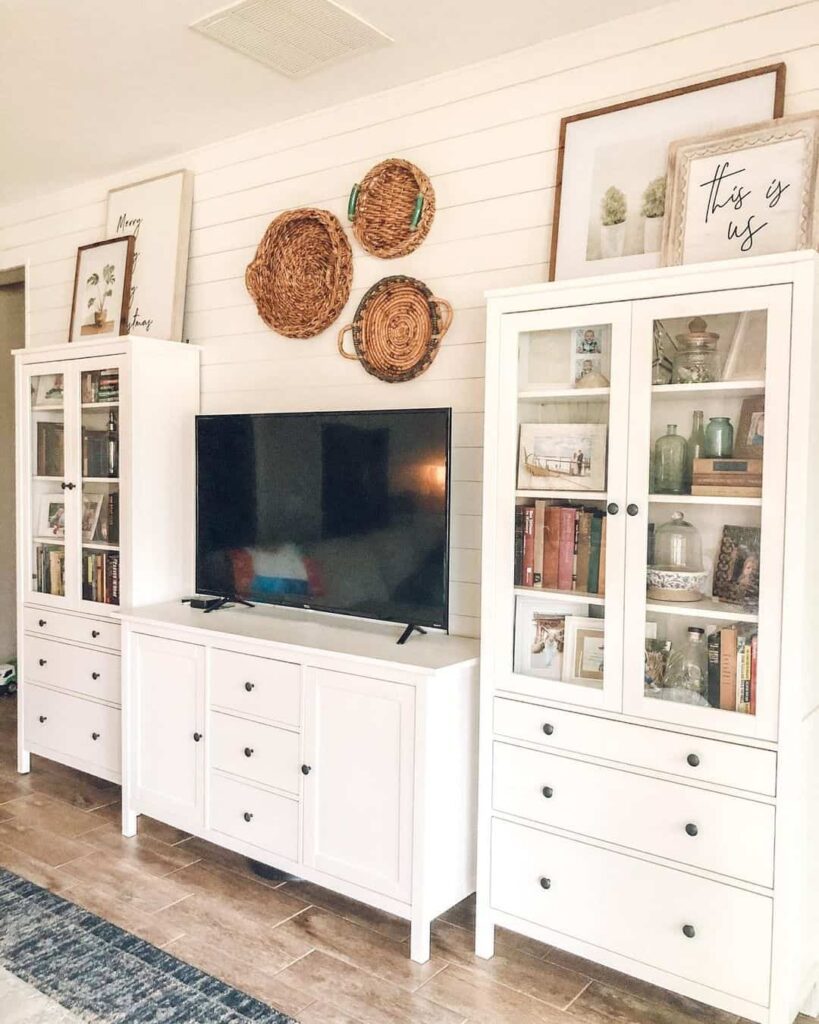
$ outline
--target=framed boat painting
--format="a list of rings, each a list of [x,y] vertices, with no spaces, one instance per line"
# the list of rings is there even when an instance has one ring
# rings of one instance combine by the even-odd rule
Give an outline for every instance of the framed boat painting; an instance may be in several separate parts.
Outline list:
[[[555,280],[660,267],[665,205],[665,183],[669,144],[684,137],[712,133],[783,115],[785,65],[780,63],[569,116],[561,120],[549,280]]]
[[[554,423],[531,423],[520,425],[518,487],[522,490],[540,490],[578,492],[603,492],[606,486],[606,452],[607,428],[604,424]]]

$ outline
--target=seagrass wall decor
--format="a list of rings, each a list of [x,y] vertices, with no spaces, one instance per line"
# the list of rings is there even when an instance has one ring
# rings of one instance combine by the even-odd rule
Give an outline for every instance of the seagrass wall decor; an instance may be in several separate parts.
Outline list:
[[[410,254],[424,241],[431,227],[435,211],[435,193],[429,178],[416,165],[404,160],[392,158],[375,165],[351,191],[348,206],[348,216],[352,223],[355,236],[366,251],[379,258],[394,258]]]
[[[259,244],[254,259],[246,269],[245,282],[262,320],[276,332],[291,338],[310,338],[322,332],[337,319],[349,297],[352,279],[352,250],[341,223],[332,213],[321,209],[303,208],[285,212],[272,221]]]
[[[445,300],[434,296],[424,282],[403,275],[382,278],[365,293],[357,309],[353,323],[342,328],[338,340],[339,352],[346,358],[359,360],[366,371],[381,380],[392,383],[411,380],[427,370],[437,354],[442,339],[451,324],[453,313],[451,305]],[[352,331],[355,355],[344,350],[345,334]]]

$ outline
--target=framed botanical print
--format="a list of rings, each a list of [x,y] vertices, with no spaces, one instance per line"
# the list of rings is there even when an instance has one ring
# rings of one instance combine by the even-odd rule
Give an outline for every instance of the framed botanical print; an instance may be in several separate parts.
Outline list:
[[[128,315],[134,244],[133,234],[78,247],[69,337],[69,342],[98,341],[117,337],[128,332]]]
[[[687,136],[731,129],[758,120],[783,115],[785,64],[776,64],[565,117],[561,122],[554,207],[550,280],[660,267],[663,227],[668,147],[673,141]]]

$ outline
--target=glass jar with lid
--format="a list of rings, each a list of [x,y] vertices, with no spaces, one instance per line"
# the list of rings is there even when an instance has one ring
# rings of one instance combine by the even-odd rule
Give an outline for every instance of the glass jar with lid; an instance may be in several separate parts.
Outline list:
[[[686,520],[682,512],[676,510],[669,521],[656,528],[654,539],[654,562],[647,569],[647,592],[650,599],[662,601],[698,601],[701,597],[707,574],[703,567],[701,538],[698,530]]]
[[[672,375],[672,383],[707,383],[719,381],[721,377],[721,362],[717,347],[719,334],[707,330],[707,322],[698,316],[689,322],[688,332],[676,335],[678,348],[673,360]]]

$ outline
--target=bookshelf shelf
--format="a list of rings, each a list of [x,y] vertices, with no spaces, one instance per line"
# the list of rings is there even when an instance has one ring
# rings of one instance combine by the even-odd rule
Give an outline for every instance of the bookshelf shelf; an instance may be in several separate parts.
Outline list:
[[[667,602],[652,600],[646,600],[646,611],[649,613],[719,621],[755,623],[759,621],[758,613],[744,610],[740,607],[722,602],[712,598],[705,597],[696,602]]]
[[[118,400],[116,401],[82,403],[81,408],[84,410],[101,410],[105,409],[118,408],[119,404],[120,404]]]
[[[679,398],[689,396],[723,396],[748,397],[765,393],[765,382],[761,380],[747,380],[745,381],[725,381],[697,384],[678,384],[656,385],[652,386],[652,399],[673,398]]]
[[[93,484],[119,484],[119,477],[83,477],[83,483],[86,484],[90,483]]]
[[[31,412],[42,413],[57,413],[62,414],[64,410],[63,406],[47,405],[35,405],[31,407]]]
[[[50,476],[52,475],[34,475],[31,480],[38,482],[46,482],[52,484],[62,482],[64,476],[60,475]]]
[[[690,495],[649,494],[650,503],[677,505],[715,505],[745,507],[761,507],[762,499],[758,497],[724,496],[711,495],[707,496]]]
[[[522,390],[518,394],[519,401],[551,401],[594,400],[603,401],[608,399],[610,395],[610,387],[601,388],[539,388]]]
[[[552,490],[524,490],[515,490],[515,497],[520,498],[560,499],[580,503],[584,501],[606,501],[608,496],[606,492],[578,491]]]
[[[65,546],[65,539],[63,538],[44,536],[36,536],[32,537],[33,543],[51,546]]]
[[[83,541],[83,549],[105,551],[119,551],[119,544],[115,544],[99,541],[88,541],[90,542]]]
[[[601,606],[605,605],[605,597],[597,594],[590,594],[574,590],[568,591],[553,589],[547,589],[539,587],[523,587],[519,586],[514,588],[514,594],[519,595],[537,595],[549,600],[587,605]]]

